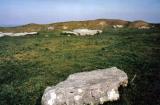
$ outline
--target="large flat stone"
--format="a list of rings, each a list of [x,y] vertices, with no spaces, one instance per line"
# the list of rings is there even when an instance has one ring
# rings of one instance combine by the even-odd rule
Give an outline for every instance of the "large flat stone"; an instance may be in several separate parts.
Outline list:
[[[44,93],[42,97],[42,105],[98,105],[108,101],[113,101],[118,100],[120,96],[118,90],[118,89],[121,85],[123,86],[127,86],[128,80],[126,73],[120,70],[115,67],[111,67],[113,68],[104,69],[100,69],[88,72],[86,72],[76,73],[71,75],[64,81],[59,83],[55,86],[49,87],[46,88]]]
[[[12,36],[10,37],[19,36],[32,35],[37,35],[39,33],[37,32],[28,32],[16,33],[6,33],[0,32],[0,37],[7,36]]]
[[[75,29],[72,31],[63,31],[62,34],[73,35],[80,36],[93,35],[101,34],[102,32],[102,30],[98,30],[84,29]]]

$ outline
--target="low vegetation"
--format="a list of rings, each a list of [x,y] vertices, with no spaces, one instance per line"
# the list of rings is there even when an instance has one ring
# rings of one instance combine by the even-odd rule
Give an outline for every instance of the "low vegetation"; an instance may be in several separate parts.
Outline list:
[[[158,105],[160,102],[157,98],[160,97],[159,89],[160,85],[160,71],[159,73],[160,65],[160,30],[153,29],[147,30],[129,29],[125,28],[121,29],[111,29],[107,28],[101,35],[89,36],[71,36],[61,35],[59,31],[50,32],[44,31],[39,32],[39,35],[18,37],[9,37],[7,36],[0,38],[0,101],[0,105],[40,105],[41,101],[41,97],[43,93],[45,88],[48,86],[54,85],[61,81],[66,79],[68,75],[77,72],[88,71],[98,69],[107,68],[115,66],[123,70],[128,74],[129,78],[129,84],[127,88],[121,90],[121,98],[119,101],[106,103],[105,105]]]

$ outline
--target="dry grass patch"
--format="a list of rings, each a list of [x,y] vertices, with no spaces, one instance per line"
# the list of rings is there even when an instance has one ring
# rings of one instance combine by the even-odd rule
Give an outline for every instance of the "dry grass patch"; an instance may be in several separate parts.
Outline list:
[[[30,60],[38,58],[40,56],[38,52],[34,51],[27,51],[25,52],[21,52],[14,55],[13,56],[15,59],[20,60]]]

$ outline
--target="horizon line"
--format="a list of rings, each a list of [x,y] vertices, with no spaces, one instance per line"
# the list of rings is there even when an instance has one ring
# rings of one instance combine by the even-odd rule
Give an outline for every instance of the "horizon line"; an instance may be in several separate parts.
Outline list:
[[[4,24],[0,24],[1,29],[2,28],[5,27],[3,28],[7,27],[5,28],[9,27],[7,28],[12,27],[10,28],[15,27],[23,26],[31,24],[42,25],[46,25],[59,23],[72,22],[87,21],[102,20],[119,20],[131,22],[139,21],[143,21],[151,24],[160,24],[160,22],[150,22],[146,20],[140,19],[133,20],[125,19],[127,20],[123,19],[109,18],[97,18],[95,19],[83,19],[75,20],[77,19],[73,20],[75,19],[71,20],[61,21],[50,22],[42,23],[30,22],[22,24],[10,24],[6,25]]]

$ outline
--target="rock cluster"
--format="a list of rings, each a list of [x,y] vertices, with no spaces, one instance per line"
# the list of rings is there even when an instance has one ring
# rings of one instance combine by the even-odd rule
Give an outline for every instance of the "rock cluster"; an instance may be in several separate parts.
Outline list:
[[[0,32],[0,37],[7,36],[20,36],[31,35],[35,35],[39,33],[37,32],[28,32],[16,33],[6,33]]]
[[[121,25],[113,25],[113,28],[116,28],[114,29],[119,28],[123,28],[125,26]]]
[[[150,29],[150,27],[148,26],[142,26],[138,27],[138,29]]]
[[[75,29],[72,31],[63,31],[62,34],[73,35],[80,36],[93,35],[99,34],[102,33],[102,30],[97,30],[83,29]]]
[[[54,27],[51,26],[46,29],[50,30],[54,30]]]
[[[94,70],[95,71],[76,73],[71,75],[64,81],[59,83],[55,86],[49,87],[46,88],[41,100],[42,104],[43,105],[98,105],[108,101],[113,101],[118,100],[120,96],[118,90],[119,87],[122,86],[127,86],[128,80],[127,74],[124,72],[120,70],[115,67],[111,67],[113,68]]]

